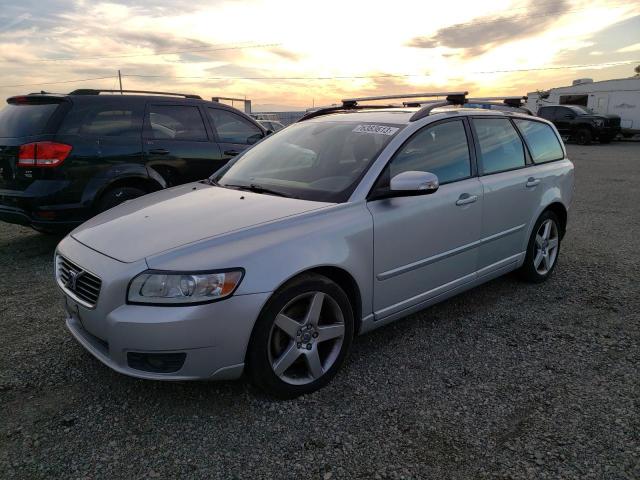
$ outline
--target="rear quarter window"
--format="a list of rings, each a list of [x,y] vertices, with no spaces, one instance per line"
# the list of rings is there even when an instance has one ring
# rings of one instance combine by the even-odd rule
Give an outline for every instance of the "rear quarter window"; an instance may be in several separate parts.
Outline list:
[[[41,103],[39,104],[7,104],[0,112],[0,137],[22,137],[36,135],[44,133],[47,125],[52,116],[59,106],[59,103]]]
[[[553,129],[548,125],[540,122],[518,119],[513,119],[516,125],[522,134],[529,148],[534,163],[543,163],[561,159],[565,156],[560,143]]]

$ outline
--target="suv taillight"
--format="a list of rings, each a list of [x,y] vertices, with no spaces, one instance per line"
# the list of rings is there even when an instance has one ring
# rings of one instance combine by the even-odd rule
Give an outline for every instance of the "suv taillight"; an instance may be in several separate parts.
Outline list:
[[[20,167],[56,167],[62,164],[72,150],[72,146],[60,143],[52,142],[36,142],[19,146],[18,165]]]

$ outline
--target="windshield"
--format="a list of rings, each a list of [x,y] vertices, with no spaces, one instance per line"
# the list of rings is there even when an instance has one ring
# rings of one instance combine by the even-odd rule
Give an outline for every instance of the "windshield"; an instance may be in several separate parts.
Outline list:
[[[232,188],[251,188],[258,192],[275,194],[308,200],[330,202],[343,202],[347,200],[365,171],[381,151],[402,126],[376,123],[326,121],[322,122],[304,122],[293,125],[259,143],[213,177],[220,186]]]
[[[586,107],[578,106],[567,106],[567,108],[569,108],[579,115],[592,114],[593,112],[592,110]]]

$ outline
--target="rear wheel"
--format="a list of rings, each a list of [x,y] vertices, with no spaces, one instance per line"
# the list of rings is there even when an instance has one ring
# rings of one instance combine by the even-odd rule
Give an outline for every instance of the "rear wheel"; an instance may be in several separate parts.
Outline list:
[[[587,128],[580,128],[576,133],[576,142],[581,145],[586,145],[590,144],[592,140],[592,136],[591,131]]]
[[[335,375],[343,363],[349,351],[354,331],[354,320],[351,306],[345,293],[339,286],[327,278],[319,275],[306,275],[277,291],[262,312],[254,329],[247,354],[248,373],[252,382],[267,393],[280,398],[292,398],[315,391],[326,385]]]
[[[540,217],[535,225],[530,238],[524,263],[519,272],[523,279],[530,282],[537,283],[544,281],[550,276],[555,268],[560,250],[560,230],[558,218],[552,211],[546,211]]]
[[[100,199],[97,205],[97,211],[100,213],[116,206],[126,201],[145,195],[147,192],[139,188],[126,186],[116,187],[106,192]]]

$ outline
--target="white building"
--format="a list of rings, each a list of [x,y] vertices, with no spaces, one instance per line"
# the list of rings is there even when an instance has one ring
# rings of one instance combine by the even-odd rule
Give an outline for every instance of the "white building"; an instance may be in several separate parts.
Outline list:
[[[534,92],[528,93],[528,100],[526,106],[535,113],[540,106],[547,104],[568,104],[585,106],[597,113],[606,114],[614,114],[620,116],[623,134],[640,134],[640,77],[636,77],[595,82],[588,78],[574,80],[571,86],[553,88],[545,92]]]

